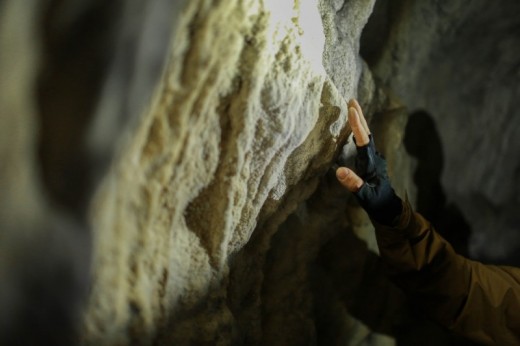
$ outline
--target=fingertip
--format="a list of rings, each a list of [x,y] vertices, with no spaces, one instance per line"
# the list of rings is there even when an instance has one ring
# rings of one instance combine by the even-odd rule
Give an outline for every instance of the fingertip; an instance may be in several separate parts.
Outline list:
[[[341,184],[351,192],[356,192],[360,189],[363,184],[363,180],[359,177],[351,170],[345,167],[339,167],[336,171],[337,178]]]

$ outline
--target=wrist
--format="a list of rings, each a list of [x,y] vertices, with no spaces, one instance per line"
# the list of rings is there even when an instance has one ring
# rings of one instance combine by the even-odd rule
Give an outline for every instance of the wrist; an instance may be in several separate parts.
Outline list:
[[[395,227],[399,222],[401,218],[403,211],[403,203],[401,199],[394,193],[393,193],[386,202],[382,208],[370,211],[369,215],[370,218],[383,225],[391,227]]]
[[[395,193],[388,181],[384,180],[375,187],[365,183],[361,189],[355,194],[358,201],[365,210],[371,219],[380,224],[391,227],[397,225],[403,212],[403,201]]]

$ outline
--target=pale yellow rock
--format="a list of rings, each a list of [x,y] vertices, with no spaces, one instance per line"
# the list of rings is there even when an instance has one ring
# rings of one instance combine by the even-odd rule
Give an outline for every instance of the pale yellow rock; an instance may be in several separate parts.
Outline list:
[[[344,229],[356,234],[373,249],[373,235],[367,219],[343,190],[330,183],[331,166],[350,132],[346,123],[346,100],[357,96],[369,116],[388,107],[387,97],[378,89],[366,65],[359,56],[359,37],[375,1],[191,0],[165,8],[183,8],[182,13],[173,13],[167,62],[146,110],[134,118],[135,108],[119,115],[118,109],[133,108],[117,98],[130,98],[136,90],[122,88],[108,76],[100,93],[98,106],[89,129],[89,151],[112,161],[108,171],[92,157],[82,158],[104,174],[89,205],[89,230],[93,239],[89,294],[82,313],[80,340],[84,345],[169,344],[297,344],[317,342],[319,325],[331,323],[338,328],[328,333],[348,345],[392,343],[390,338],[376,334],[352,316],[316,273],[316,261],[323,245]],[[37,155],[39,134],[38,109],[34,94],[39,74],[38,63],[40,55],[36,25],[43,17],[42,8],[8,0],[0,4],[0,72],[0,159],[5,165],[0,165],[0,257],[0,278],[4,284],[0,293],[0,331],[9,330],[6,317],[32,304],[31,297],[17,294],[27,288],[22,284],[35,273],[49,292],[50,302],[77,304],[87,284],[81,280],[59,281],[54,277],[87,276],[87,270],[76,262],[86,262],[90,243],[73,232],[87,227],[70,222],[68,205],[57,207],[45,189]],[[406,170],[409,163],[398,144],[405,116],[383,118],[381,133],[390,133],[378,143],[397,155],[388,158],[392,170]],[[125,12],[141,8],[137,2],[126,1]],[[317,318],[315,310],[335,310]],[[354,253],[342,254],[345,260],[357,260]],[[148,29],[152,16],[143,21],[143,31]],[[70,321],[74,322],[78,311],[71,309]],[[401,188],[408,186],[406,174]]]
[[[157,336],[158,329],[173,320],[182,321],[179,313],[190,310],[201,304],[212,304],[207,294],[216,287],[224,300],[229,257],[245,246],[258,224],[263,224],[286,202],[283,197],[303,179],[317,178],[330,164],[345,128],[344,99],[328,80],[320,60],[324,39],[316,1],[298,7],[298,2],[285,4],[275,1],[192,1],[184,8],[172,42],[169,61],[152,103],[124,145],[98,192],[92,207],[92,225],[94,232],[93,286],[85,319],[84,343],[126,343],[131,340],[148,343]],[[233,324],[226,305],[218,304],[217,311],[201,328],[208,332],[198,340],[213,340],[221,332],[211,324]],[[315,22],[312,26],[301,20],[310,18]],[[309,183],[309,193],[317,185]],[[332,124],[337,129],[331,133]]]

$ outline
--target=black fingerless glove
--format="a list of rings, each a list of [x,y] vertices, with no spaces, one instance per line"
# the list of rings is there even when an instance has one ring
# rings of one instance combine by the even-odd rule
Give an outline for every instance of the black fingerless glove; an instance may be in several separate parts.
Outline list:
[[[371,135],[370,140],[368,144],[362,147],[357,147],[357,155],[355,161],[356,172],[365,182],[358,192],[355,195],[358,201],[372,219],[381,224],[389,226],[394,226],[403,210],[402,201],[395,193],[390,183],[389,178],[387,173],[386,162],[381,154],[376,151],[375,144]]]

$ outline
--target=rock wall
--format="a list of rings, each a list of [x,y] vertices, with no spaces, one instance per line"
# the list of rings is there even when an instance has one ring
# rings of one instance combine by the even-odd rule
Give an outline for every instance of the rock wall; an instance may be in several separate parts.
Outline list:
[[[345,39],[335,32],[333,10],[326,3],[321,6],[328,32],[324,32],[317,2],[281,4],[277,2],[221,2],[199,1],[186,4],[176,27],[167,64],[150,106],[132,129],[97,194],[92,218],[94,236],[93,283],[85,319],[84,342],[88,344],[107,343],[150,343],[154,341],[173,344],[206,343],[211,344],[285,342],[296,344],[319,336],[307,327],[313,324],[311,291],[300,292],[299,299],[310,301],[299,308],[302,318],[295,318],[290,331],[281,335],[277,319],[282,314],[275,302],[284,295],[297,292],[296,281],[310,282],[305,272],[293,272],[295,283],[272,288],[271,269],[268,261],[272,240],[282,222],[313,193],[345,140],[345,99],[355,96],[364,67],[355,50],[372,5],[354,7],[359,13],[351,19],[356,33]],[[346,43],[348,57],[340,70],[332,52],[325,64],[322,59],[326,33],[328,41]],[[309,243],[299,265],[306,266],[320,248],[318,242],[313,249]],[[366,70],[365,95],[372,98],[375,89]],[[328,77],[323,65],[334,71],[336,82]],[[308,235],[307,243],[319,235],[317,231]],[[297,248],[290,252],[297,256]]]
[[[351,197],[339,187],[330,168],[336,160],[351,160],[353,146],[346,120],[346,100],[357,96],[369,117],[378,146],[387,158],[394,185],[441,225],[470,220],[470,226],[483,230],[470,238],[468,254],[498,260],[503,253],[510,254],[517,245],[518,167],[516,156],[519,147],[514,109],[518,72],[515,56],[518,3],[510,1],[491,9],[485,1],[397,2],[340,0],[289,1],[267,0],[121,1],[110,3],[92,0],[23,2],[0,1],[0,159],[0,284],[0,344],[122,345],[127,344],[283,344],[372,345],[461,344],[410,311],[404,296],[383,276],[370,223]],[[467,232],[450,238],[462,253],[467,247]],[[410,118],[402,102],[414,111]],[[442,213],[430,205],[445,205]],[[419,185],[416,199],[413,180]]]

